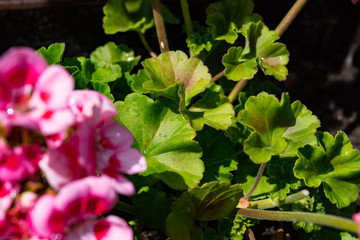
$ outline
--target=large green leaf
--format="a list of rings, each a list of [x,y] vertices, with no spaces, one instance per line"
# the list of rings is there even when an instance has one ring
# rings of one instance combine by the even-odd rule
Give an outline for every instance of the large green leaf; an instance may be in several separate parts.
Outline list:
[[[158,58],[150,58],[142,62],[146,73],[147,74],[141,73],[141,86],[144,91],[150,91],[155,92],[159,95],[172,99],[178,99],[177,93],[178,85],[183,85],[185,93],[185,101],[186,107],[190,102],[192,97],[204,91],[209,84],[212,76],[208,72],[208,68],[204,65],[202,61],[196,58],[188,58],[184,52],[180,51],[171,51],[159,55]],[[138,79],[134,79],[132,86],[133,85],[139,85],[139,83],[134,82]],[[143,80],[147,75],[147,81]],[[140,87],[136,88],[140,90]]]
[[[49,65],[61,63],[65,49],[65,43],[53,43],[55,44],[51,44],[48,48],[42,47],[36,51],[39,53],[46,59]]]
[[[287,146],[287,142],[283,135],[289,127],[291,127],[295,125],[296,120],[291,107],[288,94],[282,94],[281,102],[274,96],[264,92],[254,97],[250,97],[245,104],[245,109],[241,111],[238,116],[239,122],[252,129],[253,129],[253,133],[244,141],[244,150],[250,157],[250,159],[256,163],[260,163],[269,161],[273,155],[277,155],[283,152]]]
[[[120,65],[123,72],[130,72],[138,63],[141,57],[139,56],[135,56],[134,51],[125,45],[123,44],[117,45],[113,42],[109,42],[103,46],[97,47],[90,55],[90,59],[92,63],[102,66],[108,64],[116,64]]]
[[[253,132],[244,143],[244,150],[254,162],[259,163],[269,161],[272,156],[281,154],[284,156],[293,156],[298,148],[313,142],[313,136],[320,124],[319,120],[303,105],[298,100],[290,105],[289,96],[283,93],[280,103],[275,96],[264,93],[259,94],[255,97],[249,97],[245,104],[245,108],[238,114],[238,121],[253,130]]]
[[[175,202],[172,208],[172,210],[167,219],[166,231],[168,236],[172,239],[186,240],[195,239],[201,239],[203,233],[201,229],[195,224],[194,220],[201,221],[210,221],[220,219],[231,214],[236,207],[242,194],[241,187],[240,185],[230,185],[224,182],[209,182],[211,183],[206,183],[200,187],[196,186],[183,193]]]
[[[328,133],[317,132],[318,146],[312,146],[308,145],[298,150],[298,159],[295,164],[294,173],[297,178],[303,179],[307,186],[317,188],[322,184],[326,197],[339,208],[345,207],[356,200],[358,193],[357,183],[355,181],[360,175],[360,154],[358,150],[353,149],[350,141],[344,132],[339,132],[334,138]]]
[[[192,139],[197,135],[187,121],[183,119],[181,115],[174,112],[159,101],[154,102],[153,100],[141,94],[134,93],[127,96],[124,102],[116,102],[115,104],[119,113],[117,120],[131,132],[135,139],[135,145],[147,159],[148,167],[147,171],[141,174],[146,175],[154,175],[158,177],[166,184],[175,189],[185,189],[197,185],[203,176],[204,165],[200,158],[202,155],[202,151],[198,143]]]
[[[106,34],[114,34],[118,32],[124,32],[132,30],[144,33],[148,29],[154,26],[153,14],[152,9],[151,1],[147,0],[109,0],[106,4],[103,9],[105,15],[103,21],[103,27]],[[165,21],[169,23],[177,23],[180,21],[163,5],[161,5],[161,9],[164,16]]]
[[[262,19],[260,15],[252,13],[254,5],[251,0],[222,0],[222,1],[210,4],[206,10],[207,16],[206,23],[212,27],[212,34],[216,40],[224,40],[229,43],[233,44],[238,37],[238,33],[243,26],[250,22],[256,22]]]

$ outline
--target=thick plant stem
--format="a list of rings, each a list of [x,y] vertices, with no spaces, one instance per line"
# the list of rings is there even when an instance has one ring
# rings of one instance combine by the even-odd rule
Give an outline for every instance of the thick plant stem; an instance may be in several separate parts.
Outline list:
[[[303,200],[307,199],[309,195],[309,191],[305,189],[301,191],[288,196],[283,200],[281,200],[277,199],[273,200],[270,198],[254,201],[250,201],[247,206],[248,208],[259,209],[267,209],[277,207],[284,205],[289,204]],[[242,204],[240,202],[237,206],[237,208],[243,208]]]
[[[296,221],[309,222],[338,229],[343,230],[348,232],[357,233],[358,229],[357,223],[349,219],[332,215],[315,213],[303,212],[276,211],[263,210],[255,209],[243,208],[238,210],[238,214],[242,216],[247,217],[264,220],[283,221],[287,221],[291,222]]]
[[[306,4],[307,0],[297,0],[290,10],[289,11],[282,20],[275,30],[275,32],[279,35],[277,36],[281,36],[285,31],[297,15],[303,7]]]
[[[142,43],[145,48],[149,53],[151,57],[157,58],[157,55],[152,49],[149,45],[144,35],[145,34],[141,34],[143,33],[138,32],[139,37]]]
[[[158,38],[161,52],[163,53],[169,51],[168,41],[167,39],[163,17],[161,11],[160,0],[152,0],[153,13],[156,27],[157,33]]]
[[[266,164],[266,161],[265,163],[261,163],[255,180],[253,184],[253,185],[250,190],[242,199],[244,200],[248,200],[256,188],[259,182],[261,177],[263,174]]]
[[[239,93],[245,86],[248,80],[240,80],[235,86],[230,93],[228,97],[231,104],[234,100],[235,100]]]

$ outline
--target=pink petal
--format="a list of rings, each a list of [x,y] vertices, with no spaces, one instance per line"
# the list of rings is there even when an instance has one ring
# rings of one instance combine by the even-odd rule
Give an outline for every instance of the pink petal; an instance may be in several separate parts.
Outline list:
[[[106,121],[101,127],[101,130],[100,135],[101,133],[100,145],[105,148],[112,149],[123,149],[125,150],[131,147],[133,143],[133,137],[131,133],[117,122],[113,120],[108,120],[110,121]]]
[[[115,205],[117,200],[117,196],[114,190],[113,186],[111,182],[108,178],[102,177],[95,177],[90,176],[85,178],[74,181],[64,186],[59,192],[55,202],[56,209],[64,213],[67,217],[67,219],[72,221],[91,217],[95,217],[99,215],[107,212],[112,209]]]
[[[39,78],[38,82],[35,86],[29,105],[32,108],[38,108],[42,107],[48,109],[61,109],[67,107],[69,97],[74,87],[74,81],[68,71],[62,67],[58,65],[54,65],[47,68]]]
[[[65,228],[66,224],[66,219],[64,215],[56,209],[54,207],[56,197],[52,195],[47,194],[39,198],[34,207],[28,214],[28,220],[30,228],[38,235],[44,237],[49,237],[54,234],[62,234]]]
[[[96,221],[89,222],[80,228],[76,229],[67,236],[67,240],[113,240],[117,239],[126,240],[133,240],[133,234],[132,230],[124,220],[116,216],[111,215],[107,217]]]
[[[134,195],[135,193],[135,188],[132,182],[117,172],[110,169],[104,169],[106,170],[101,173],[105,174],[101,176],[103,177],[107,177],[112,180],[111,182],[113,187],[116,192],[122,195],[129,196]]]
[[[138,150],[134,148],[131,148],[124,151],[120,151],[115,154],[114,156],[110,158],[109,163],[110,166],[117,169],[122,172],[131,175],[131,174],[135,174],[143,172],[147,169],[147,163],[145,158]]]
[[[0,211],[5,211],[9,209],[12,204],[13,201],[18,193],[20,189],[19,185],[8,181],[4,182],[0,182]]]
[[[70,99],[69,105],[76,117],[76,122],[82,122],[86,119],[89,119],[93,126],[97,126],[100,123],[108,120],[113,118],[117,113],[116,109],[113,103],[107,97],[96,91],[88,90],[76,90],[72,92]]]

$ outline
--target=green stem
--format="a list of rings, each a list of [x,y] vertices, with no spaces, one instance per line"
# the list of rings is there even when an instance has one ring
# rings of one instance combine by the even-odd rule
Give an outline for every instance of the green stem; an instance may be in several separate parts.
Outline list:
[[[134,215],[136,215],[135,208],[135,207],[129,204],[119,201],[118,201],[115,208],[121,211]]]
[[[281,221],[287,221],[291,222],[296,221],[309,222],[330,227],[349,232],[357,233],[358,229],[357,223],[349,219],[332,215],[315,213],[303,212],[276,211],[263,210],[255,209],[244,208],[238,210],[238,214],[242,216],[247,217],[264,220]]]
[[[256,188],[263,174],[266,164],[266,161],[265,163],[261,163],[261,164],[258,171],[256,178],[253,184],[253,185],[250,190],[242,199],[248,200]]]
[[[191,18],[188,4],[187,0],[180,0],[182,12],[183,14],[185,25],[186,30],[188,38],[193,32],[193,29],[192,22]],[[193,57],[194,55],[194,54],[190,47],[190,57]]]
[[[248,206],[249,208],[258,209],[266,209],[270,208],[279,207],[279,206],[289,204],[306,199],[307,199],[309,195],[309,191],[305,189],[304,190],[288,196],[283,200],[282,201],[278,199],[273,200],[270,198],[254,201],[250,201]],[[242,208],[241,204],[239,203],[237,207],[238,208]]]
[[[157,55],[156,54],[149,45],[143,33],[139,32],[137,32],[143,45],[145,48],[149,53],[152,57],[157,58]]]
[[[169,51],[169,49],[167,37],[165,29],[165,26],[161,10],[160,0],[152,0],[153,13],[156,27],[157,33],[158,38],[161,52],[163,53]]]
[[[245,86],[248,80],[240,80],[235,86],[230,93],[228,97],[230,102],[232,103],[236,98],[241,91]]]
[[[297,0],[290,10],[289,11],[282,20],[275,30],[279,37],[280,36],[282,35],[291,23],[292,22],[303,7],[306,4],[307,0]]]

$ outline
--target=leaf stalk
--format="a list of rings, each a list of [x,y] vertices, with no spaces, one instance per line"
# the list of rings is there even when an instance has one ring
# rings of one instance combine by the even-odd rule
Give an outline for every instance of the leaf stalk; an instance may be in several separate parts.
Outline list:
[[[152,49],[148,43],[143,33],[139,32],[138,33],[139,37],[142,43],[145,48],[149,53],[151,57],[156,58],[157,58],[157,55]]]
[[[161,53],[165,53],[165,52],[169,51],[169,47],[166,33],[164,21],[161,11],[161,9],[160,0],[152,0],[153,13],[158,37]]]
[[[236,98],[241,91],[245,86],[246,85],[248,80],[240,80],[235,86],[230,93],[228,97],[230,102],[231,103],[235,101],[236,99]]]
[[[238,210],[238,214],[242,216],[247,217],[263,220],[282,221],[287,221],[291,222],[296,221],[309,222],[338,229],[341,230],[354,233],[357,233],[358,227],[356,222],[349,219],[337,216],[332,215],[315,213],[303,212],[277,211],[273,211],[265,210],[244,208]]]
[[[248,200],[253,192],[254,192],[262,176],[265,169],[266,163],[266,162],[262,163],[261,163],[255,180],[253,184],[253,185],[250,190],[242,199],[244,200]]]
[[[303,8],[307,1],[308,0],[297,0],[285,16],[276,28],[275,31],[278,35],[279,36],[281,36],[285,31],[298,14],[302,8]]]

